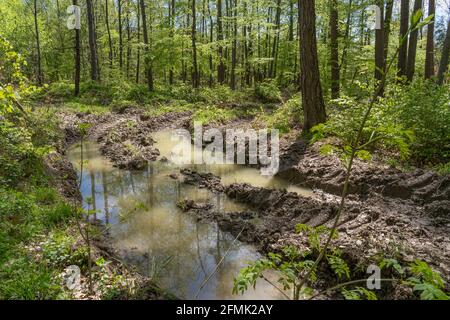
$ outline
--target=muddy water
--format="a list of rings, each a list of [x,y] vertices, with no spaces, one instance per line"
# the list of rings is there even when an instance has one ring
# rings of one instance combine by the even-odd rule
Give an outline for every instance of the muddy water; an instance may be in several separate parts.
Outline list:
[[[274,288],[261,279],[254,290],[250,289],[242,296],[232,295],[233,279],[241,268],[260,257],[254,247],[237,241],[228,233],[220,231],[216,225],[197,222],[195,218],[181,212],[176,205],[177,201],[185,198],[208,202],[226,212],[246,210],[246,206],[232,201],[223,195],[213,194],[207,190],[184,184],[170,177],[171,173],[178,172],[178,168],[170,162],[157,161],[149,164],[146,171],[128,171],[115,168],[100,154],[96,143],[88,142],[83,145],[83,156],[87,161],[83,166],[81,191],[85,208],[87,208],[86,199],[93,198],[91,209],[96,209],[96,218],[109,225],[112,241],[124,260],[138,267],[141,272],[153,278],[165,289],[180,297],[193,299],[197,296],[202,299],[283,299],[282,295]],[[256,169],[229,166],[202,167],[197,169],[209,170],[222,176],[225,182],[248,182],[256,185],[289,187],[295,192],[295,188],[283,184],[282,180],[273,180],[260,176]],[[161,154],[169,158],[171,147],[170,133],[162,132],[155,135]],[[81,149],[79,144],[73,146],[67,154],[80,173],[80,164]],[[214,275],[199,292],[203,282],[215,269],[217,264],[225,256],[224,261]],[[268,278],[275,278],[276,274],[268,274]],[[308,193],[308,190],[298,189],[299,192]]]

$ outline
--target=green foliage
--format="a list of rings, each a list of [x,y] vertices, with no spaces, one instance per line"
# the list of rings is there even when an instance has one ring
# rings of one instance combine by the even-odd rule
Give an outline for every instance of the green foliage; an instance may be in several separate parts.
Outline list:
[[[388,99],[389,105],[393,106],[392,111],[393,115],[405,128],[409,128],[414,134],[415,138],[410,144],[411,156],[414,161],[419,163],[432,164],[450,161],[450,107],[448,101],[450,100],[449,85],[438,86],[431,82],[418,79],[406,87],[393,87]]]
[[[7,262],[2,262],[0,266],[0,299],[16,299],[31,300],[36,299],[40,300],[49,299],[57,299],[61,293],[61,288],[59,284],[55,282],[56,275],[52,270],[41,264],[37,264],[22,253],[16,252],[15,256],[10,256]]]
[[[222,108],[211,106],[206,106],[200,109],[195,112],[193,117],[193,121],[197,121],[206,124],[214,124],[218,125],[222,124],[226,122],[237,118],[237,114],[236,110],[228,108]]]
[[[365,289],[367,288],[361,287],[356,287],[355,289],[349,290],[343,289],[342,292],[343,295],[346,300],[360,300],[364,299],[371,300],[377,300],[377,298],[376,294],[372,291]]]
[[[276,81],[272,80],[265,80],[265,81],[257,84],[255,88],[255,96],[264,102],[282,102],[281,92],[280,91],[276,83]]]
[[[415,260],[410,266],[410,270],[413,275],[413,277],[408,278],[407,284],[408,283],[413,286],[413,290],[420,292],[420,298],[423,300],[450,300],[450,296],[443,291],[445,284],[439,273],[435,272],[428,264],[424,262],[419,260]]]
[[[298,292],[298,285],[302,276],[304,276],[310,272],[308,280],[309,283],[315,283],[318,279],[317,274],[317,270],[313,269],[314,265],[313,255],[318,253],[321,248],[321,243],[331,230],[324,226],[312,227],[305,224],[296,224],[296,232],[303,234],[307,238],[308,244],[307,248],[301,251],[295,246],[287,246],[282,248],[281,253],[269,253],[266,258],[261,259],[251,263],[248,267],[241,269],[234,281],[233,294],[243,293],[250,287],[255,287],[257,279],[262,278],[267,281],[263,273],[268,270],[275,270],[279,275],[278,282],[283,290],[292,290],[292,298],[297,299],[299,298],[298,294],[305,295],[312,295],[312,289],[305,286],[301,288],[301,292]],[[331,248],[330,252],[327,256],[328,265],[336,275],[338,279],[345,277],[350,279],[350,269],[344,260],[339,256],[340,252],[335,248]],[[333,237],[337,238],[337,233],[334,233]]]
[[[300,125],[303,119],[302,115],[301,100],[300,95],[296,94],[291,98],[280,106],[275,109],[271,114],[267,114],[261,111],[261,115],[257,116],[256,123],[260,123],[262,122],[261,126],[263,125],[269,128],[273,128],[277,129],[282,133],[287,133],[293,128]]]

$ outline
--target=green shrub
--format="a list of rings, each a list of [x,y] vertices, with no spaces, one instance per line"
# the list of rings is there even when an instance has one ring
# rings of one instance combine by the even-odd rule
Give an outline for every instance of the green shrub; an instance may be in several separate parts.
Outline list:
[[[0,299],[42,300],[47,299],[56,299],[61,292],[61,288],[59,284],[55,283],[56,275],[51,272],[48,268],[29,259],[25,255],[16,253],[16,255],[9,258],[7,263],[0,264]]]
[[[416,139],[410,144],[411,156],[414,161],[420,164],[432,164],[450,162],[450,84],[438,86],[431,82],[418,79],[408,86],[394,87],[389,94],[388,100],[392,106],[394,114],[403,126],[413,131]]]
[[[258,84],[255,88],[255,96],[264,102],[281,102],[282,100],[281,93],[279,89],[274,80],[265,80],[265,81]]]
[[[302,123],[303,119],[303,114],[301,104],[301,99],[299,94],[296,94],[290,99],[286,102],[280,106],[276,108],[274,112],[268,115],[264,113],[257,118],[255,122],[263,122],[266,127],[278,129],[281,133],[285,133],[289,132],[292,128]]]

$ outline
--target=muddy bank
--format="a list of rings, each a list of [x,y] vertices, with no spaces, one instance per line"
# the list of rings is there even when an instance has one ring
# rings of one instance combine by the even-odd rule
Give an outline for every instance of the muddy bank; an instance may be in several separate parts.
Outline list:
[[[155,161],[159,155],[159,151],[153,146],[154,142],[151,137],[150,133],[158,130],[170,128],[179,128],[188,127],[191,117],[191,112],[172,112],[157,116],[150,116],[142,110],[136,109],[128,109],[123,113],[116,113],[110,112],[98,115],[94,114],[76,113],[60,113],[61,122],[61,126],[66,135],[66,144],[69,145],[77,141],[81,138],[79,124],[86,123],[90,125],[87,138],[97,141],[100,145],[100,149],[103,155],[110,160],[116,166],[122,169],[127,169],[138,170],[146,167],[148,161]]]
[[[418,205],[425,205],[428,212],[441,220],[450,222],[450,175],[440,175],[431,171],[417,169],[411,172],[405,172],[375,163],[368,163],[356,159],[352,172],[349,193],[358,195],[361,200],[367,199],[371,195],[375,193],[387,198],[411,201]],[[281,151],[280,168],[278,175],[294,183],[312,188],[316,188],[335,195],[341,194],[345,178],[345,170],[340,160],[335,156],[324,156],[319,153],[318,146],[307,147],[303,139],[285,144]]]
[[[367,200],[362,201],[356,196],[350,196],[339,223],[339,238],[333,243],[341,250],[348,261],[355,265],[362,263],[367,264],[376,254],[383,253],[387,256],[397,256],[406,263],[420,258],[442,273],[447,282],[450,278],[450,241],[449,237],[450,225],[436,225],[432,216],[423,208],[410,203],[400,203],[394,199],[384,197],[376,193],[371,193]],[[308,240],[294,232],[295,224],[301,223],[313,226],[324,225],[331,228],[337,209],[339,198],[324,194],[320,195],[324,200],[303,197],[297,194],[285,191],[254,187],[247,184],[234,184],[227,186],[222,185],[219,178],[212,175],[199,173],[189,170],[182,170],[184,182],[217,192],[222,192],[239,202],[243,202],[251,206],[252,210],[248,212],[222,213],[205,203],[195,203],[187,199],[180,205],[185,211],[207,221],[217,221],[220,227],[236,235],[243,229],[240,240],[254,243],[264,252],[278,249],[285,245],[293,245],[304,249]]]

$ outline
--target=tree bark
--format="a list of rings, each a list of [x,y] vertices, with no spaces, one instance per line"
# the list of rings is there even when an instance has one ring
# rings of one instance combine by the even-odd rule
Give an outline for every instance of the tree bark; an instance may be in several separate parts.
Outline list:
[[[192,84],[193,88],[198,88],[199,86],[199,76],[197,60],[196,36],[196,0],[191,0],[192,20],[192,31],[191,35],[192,41],[192,51],[193,65],[192,80]]]
[[[218,82],[222,85],[225,80],[225,67],[223,59],[224,59],[223,54],[223,49],[222,45],[223,37],[222,13],[222,0],[217,0],[217,41],[219,42],[218,47],[219,62],[218,69]]]
[[[415,65],[417,48],[418,34],[418,30],[416,29],[410,33],[408,52],[406,74],[408,82],[411,82],[413,79],[415,71]],[[422,8],[422,0],[415,0],[414,4],[413,15],[419,10]]]
[[[232,6],[233,6],[232,10],[233,22],[233,39],[232,44],[231,69],[230,86],[232,90],[236,90],[236,76],[237,54],[237,7],[238,1],[236,0],[231,0]]]
[[[41,61],[41,57],[40,40],[38,23],[37,10],[37,0],[34,0],[34,13],[33,11],[34,17],[35,33],[36,39],[37,59],[37,80],[39,85],[42,85],[43,79]]]
[[[275,77],[276,71],[276,63],[277,63],[276,59],[277,53],[276,53],[279,40],[280,27],[281,9],[281,0],[277,0],[276,6],[275,21],[275,34],[273,40],[272,47],[272,51],[270,56],[272,60],[271,61],[269,68],[269,78],[271,78]]]
[[[329,21],[330,33],[330,55],[331,77],[331,98],[335,99],[339,98],[340,92],[340,73],[339,60],[338,29],[338,5],[337,0],[330,0],[329,3],[330,17]]]
[[[111,67],[112,69],[113,63],[113,53],[112,40],[109,22],[109,0],[105,0],[105,20],[108,36],[109,55],[110,68]]]
[[[173,44],[173,40],[175,31],[175,0],[169,0],[169,6],[170,26],[170,36],[172,44]],[[169,72],[169,83],[171,86],[174,82],[174,63],[172,62]]]
[[[91,80],[99,80],[100,78],[98,63],[97,51],[95,19],[94,14],[94,8],[92,0],[86,0],[87,4],[87,14],[88,22],[89,42],[90,56],[91,72]]]
[[[385,68],[384,51],[384,32],[385,28],[384,23],[384,0],[379,0],[376,2],[381,11],[381,29],[377,29],[375,32],[375,72],[374,76],[377,83],[375,84],[376,91],[378,87],[378,83],[382,80]],[[383,95],[384,89],[383,87],[379,92],[380,95]]]
[[[387,71],[386,70],[386,64],[388,60],[389,44],[391,25],[392,16],[393,12],[394,0],[387,0],[386,5],[386,9],[384,21],[384,68],[383,72]]]
[[[409,0],[401,0],[400,24],[400,33],[399,37],[400,45],[398,56],[398,61],[397,66],[398,70],[397,77],[406,77],[407,54],[408,48],[408,40],[406,37],[405,41],[401,42],[402,40],[407,34],[409,27]]]
[[[346,24],[344,36],[344,45],[342,53],[340,65],[342,69],[342,78],[343,82],[345,82],[346,76],[347,64],[346,59],[347,61],[347,52],[349,44],[349,40],[351,27],[352,15],[352,0],[349,0],[347,10]]]
[[[140,9],[140,3],[138,3],[137,6],[137,37],[138,45],[137,49],[136,66],[136,74],[135,81],[137,85],[139,83],[140,73],[140,27],[141,18]]]
[[[448,69],[449,60],[450,46],[450,20],[449,18],[447,28],[446,37],[444,41],[440,63],[437,80],[437,84],[442,85],[443,84],[445,75]]]
[[[323,97],[318,64],[316,32],[315,0],[298,0],[299,12],[300,34],[300,50],[301,72],[302,103],[304,114],[304,121],[303,130],[309,130],[314,126],[325,121],[326,119],[325,107]]]
[[[80,87],[80,83],[81,63],[80,42],[80,29],[75,29],[75,55],[74,53],[75,61],[75,65],[74,86],[74,95],[77,96],[79,95]],[[74,0],[72,1],[73,5],[78,6],[78,0]]]
[[[425,72],[425,79],[430,79],[435,75],[434,68],[434,25],[435,19],[434,17],[430,24],[428,24],[427,29],[427,40],[426,51]],[[435,15],[435,0],[428,0],[429,2],[428,15]]]
[[[152,92],[154,88],[153,79],[153,75],[150,58],[149,55],[149,42],[147,26],[146,13],[144,0],[140,0],[141,11],[142,23],[143,35],[145,47],[145,73],[146,71],[148,89]]]
[[[119,65],[121,71],[123,67],[123,46],[122,19],[122,0],[119,0],[117,1],[118,5],[118,17],[119,45]]]

